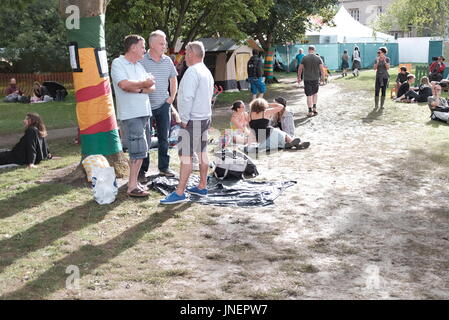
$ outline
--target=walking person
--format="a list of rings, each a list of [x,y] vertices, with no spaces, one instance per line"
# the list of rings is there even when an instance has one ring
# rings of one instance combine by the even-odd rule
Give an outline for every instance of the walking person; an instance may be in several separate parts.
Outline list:
[[[298,53],[295,58],[296,62],[296,71],[297,71],[301,63],[304,56],[306,55],[304,55],[304,51],[301,47],[298,52]]]
[[[348,76],[347,75],[347,71],[349,68],[349,58],[348,51],[346,50],[344,50],[342,57],[342,63],[341,67],[342,71],[342,77]]]
[[[111,75],[113,82],[116,97],[117,113],[117,117],[121,122],[124,133],[124,143],[128,150],[130,158],[130,171],[127,194],[132,197],[146,197],[150,194],[138,183],[138,176],[143,160],[147,157],[150,143],[151,143],[151,135],[149,125],[149,120],[152,114],[150,102],[148,94],[155,90],[155,84],[154,77],[147,73],[144,68],[138,61],[142,60],[145,53],[145,39],[138,35],[130,35],[125,38],[124,43],[125,54],[114,60],[111,69]]]
[[[266,86],[263,79],[263,60],[259,57],[259,53],[257,50],[253,50],[253,55],[248,62],[247,65],[248,80],[250,83],[252,95],[252,100],[258,98],[262,98],[266,91]]]
[[[187,192],[193,194],[200,196],[207,196],[208,192],[207,187],[207,179],[209,163],[207,154],[208,130],[210,127],[212,111],[212,99],[214,92],[214,80],[212,75],[204,63],[205,51],[203,43],[198,41],[187,44],[185,57],[188,67],[189,67],[181,80],[178,97],[178,111],[180,115],[182,128],[179,133],[179,140],[178,147],[180,159],[180,178],[176,191],[172,193],[159,202],[165,205],[178,203],[188,201],[185,193],[188,180],[192,170],[192,156],[194,152],[198,153],[200,162],[200,182],[197,187],[187,188]]]
[[[308,117],[316,116],[318,114],[317,111],[318,93],[320,84],[320,79],[323,84],[326,72],[324,68],[323,62],[321,58],[315,54],[315,47],[311,45],[308,49],[308,54],[303,58],[300,66],[298,70],[298,75],[297,80],[299,85],[304,78],[304,91],[307,98],[308,113]]]
[[[358,46],[355,46],[352,57],[352,68],[354,77],[360,76],[359,75],[359,71],[361,68],[361,56],[360,51]]]
[[[378,55],[374,62],[374,70],[376,70],[375,96],[375,107],[377,108],[379,105],[379,94],[382,89],[381,104],[381,108],[383,108],[385,103],[386,95],[386,91],[388,87],[389,83],[389,74],[388,72],[390,68],[390,59],[386,55],[388,51],[386,47],[379,48],[377,53]]]
[[[149,94],[152,111],[152,116],[149,123],[156,123],[156,130],[158,141],[158,168],[160,174],[169,177],[175,177],[174,173],[169,167],[170,163],[169,148],[169,137],[171,118],[171,107],[176,97],[178,86],[177,78],[178,74],[171,58],[164,54],[167,46],[166,35],[163,31],[158,30],[151,33],[149,40],[149,49],[140,62],[148,73],[153,75],[157,84],[155,91]],[[144,174],[149,168],[149,155],[144,161],[141,170]]]

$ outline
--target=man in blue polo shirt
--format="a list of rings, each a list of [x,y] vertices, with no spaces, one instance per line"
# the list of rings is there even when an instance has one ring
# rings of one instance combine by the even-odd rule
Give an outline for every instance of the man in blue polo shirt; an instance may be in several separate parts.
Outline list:
[[[147,157],[151,136],[148,125],[151,114],[151,106],[148,94],[155,90],[155,84],[154,77],[147,73],[139,62],[145,53],[145,40],[141,36],[135,35],[130,35],[126,37],[124,42],[125,54],[114,60],[111,69],[111,77],[113,82],[116,99],[117,113],[117,117],[121,122],[121,127],[124,132],[124,144],[127,146],[130,158],[130,174],[128,184],[128,195],[132,197],[146,197],[150,194],[138,183],[138,175],[143,159]]]
[[[164,53],[166,49],[166,34],[162,31],[158,30],[151,33],[149,40],[150,50],[144,56],[140,62],[148,73],[153,75],[157,84],[155,91],[149,94],[152,111],[151,123],[155,122],[158,141],[158,167],[160,174],[169,177],[175,177],[174,173],[169,167],[170,158],[169,153],[169,136],[171,117],[171,106],[176,97],[178,85],[177,78],[178,73],[170,57],[166,56]],[[147,171],[149,166],[149,161],[144,161],[143,167],[143,171]]]

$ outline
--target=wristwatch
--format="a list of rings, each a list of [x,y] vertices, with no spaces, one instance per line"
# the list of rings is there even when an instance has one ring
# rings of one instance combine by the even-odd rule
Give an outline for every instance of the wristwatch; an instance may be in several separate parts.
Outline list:
[[[140,94],[143,93],[143,88],[141,88],[139,92]]]

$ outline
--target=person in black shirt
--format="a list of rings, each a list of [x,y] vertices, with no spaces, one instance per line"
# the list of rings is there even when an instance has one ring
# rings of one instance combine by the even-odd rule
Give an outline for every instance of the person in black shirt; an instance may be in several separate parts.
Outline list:
[[[400,71],[397,76],[396,81],[395,92],[398,93],[400,87],[406,80],[407,82],[407,76],[410,74],[407,72],[407,68],[403,66],[403,67],[400,68]],[[400,97],[398,94],[396,97]]]
[[[253,50],[253,55],[248,62],[247,65],[248,80],[251,88],[252,98],[254,100],[257,98],[263,98],[263,96],[266,92],[266,86],[263,79],[263,62],[259,55],[259,53],[257,50]]]
[[[419,87],[418,87],[416,91],[414,87],[406,93],[405,96],[405,101],[410,102],[419,102],[417,103],[427,102],[429,97],[433,95],[432,88],[430,84],[429,77],[425,76],[421,78],[421,83]]]
[[[415,77],[413,74],[409,74],[407,77],[407,81],[406,81],[400,85],[398,92],[398,98],[395,99],[396,102],[401,102],[405,97],[406,93],[410,91],[415,81]]]
[[[30,168],[34,168],[43,160],[53,158],[49,151],[45,137],[47,136],[46,127],[38,114],[34,113],[28,113],[23,121],[26,129],[24,135],[11,151],[0,152],[0,165],[15,164],[22,165],[26,165]]]

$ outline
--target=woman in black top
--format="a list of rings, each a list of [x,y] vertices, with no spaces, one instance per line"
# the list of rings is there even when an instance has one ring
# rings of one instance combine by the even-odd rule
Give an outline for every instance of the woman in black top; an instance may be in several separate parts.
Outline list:
[[[15,164],[22,165],[26,165],[30,168],[34,168],[43,160],[52,158],[52,156],[49,152],[45,138],[47,135],[46,127],[38,114],[29,112],[23,122],[26,129],[24,135],[11,151],[0,152],[0,165]]]
[[[397,99],[395,100],[397,101],[414,102],[427,102],[429,97],[433,95],[432,90],[432,89],[429,82],[429,78],[425,76],[421,78],[421,83],[419,87],[417,88],[413,88],[410,86],[408,91]],[[413,78],[413,83],[415,78],[412,74]]]
[[[292,138],[286,133],[277,128],[274,128],[269,125],[271,117],[284,109],[284,106],[278,103],[269,104],[264,98],[259,98],[252,101],[250,105],[250,120],[249,125],[259,144],[259,149],[274,150],[281,148],[289,149],[293,147],[297,149],[305,149],[311,144],[308,142],[301,143],[300,138]]]
[[[374,63],[374,70],[376,70],[375,96],[375,101],[376,107],[378,107],[379,101],[379,95],[381,89],[382,91],[381,108],[383,108],[386,96],[386,90],[388,87],[389,79],[390,59],[386,55],[388,51],[386,47],[381,47],[378,51],[378,56]]]

